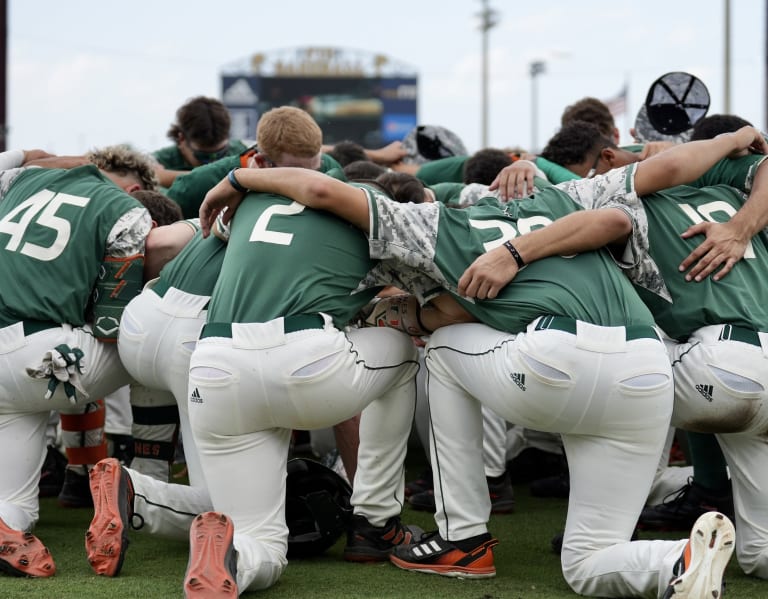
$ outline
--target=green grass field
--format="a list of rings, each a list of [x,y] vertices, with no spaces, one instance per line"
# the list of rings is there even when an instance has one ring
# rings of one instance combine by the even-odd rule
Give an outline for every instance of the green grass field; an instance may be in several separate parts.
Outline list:
[[[558,557],[550,552],[550,540],[563,526],[566,500],[532,498],[525,486],[516,487],[517,506],[514,514],[493,516],[490,524],[491,532],[501,540],[495,551],[497,577],[486,580],[460,580],[403,571],[387,563],[370,565],[346,563],[342,560],[343,538],[323,557],[305,561],[292,561],[279,583],[269,590],[243,595],[268,599],[308,598],[313,599],[365,598],[376,599],[549,599],[574,597],[561,576]],[[105,578],[94,575],[85,558],[84,533],[91,518],[90,509],[61,509],[52,498],[42,501],[40,521],[35,532],[49,546],[57,565],[57,575],[48,579],[23,579],[0,576],[0,599],[155,599],[182,596],[182,582],[187,560],[187,543],[153,538],[138,532],[132,532],[130,545],[121,575],[115,578]],[[746,577],[739,568],[734,557],[727,573],[727,599],[740,598],[759,599],[768,598],[768,582]],[[431,514],[405,509],[404,520],[430,530],[435,528]],[[666,538],[677,538],[681,535],[666,535]],[[641,538],[652,538],[648,533]]]

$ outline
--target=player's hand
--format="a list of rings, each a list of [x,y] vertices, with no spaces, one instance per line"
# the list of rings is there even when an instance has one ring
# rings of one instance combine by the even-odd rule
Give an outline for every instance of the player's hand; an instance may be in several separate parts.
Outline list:
[[[237,208],[244,197],[244,194],[236,190],[229,181],[226,176],[218,184],[208,191],[200,207],[199,212],[200,224],[203,236],[206,237],[210,234],[211,228],[218,215],[223,212],[222,217],[222,222],[227,225],[231,220]]]
[[[480,299],[494,299],[505,285],[514,279],[519,269],[515,261],[504,246],[500,246],[480,256],[465,270],[458,282],[458,292],[461,296]]]
[[[24,155],[22,165],[26,165],[31,162],[37,160],[48,158],[52,158],[57,156],[41,149],[32,149],[23,151]]]
[[[759,154],[768,154],[768,144],[762,132],[751,126],[746,126],[734,132],[720,135],[731,136],[735,138],[738,147],[733,150],[728,156],[730,158],[737,158],[744,155],[744,150]]]
[[[389,144],[377,150],[375,156],[375,162],[385,165],[393,164],[399,162],[408,155],[408,151],[401,141],[394,141]]]
[[[688,271],[685,276],[687,281],[701,281],[717,269],[721,267],[712,277],[715,281],[722,279],[744,255],[750,240],[746,235],[730,222],[723,223],[703,222],[691,226],[681,236],[686,239],[703,234],[707,238],[678,266],[681,272]]]
[[[489,187],[489,190],[493,191],[498,189],[500,198],[505,201],[512,199],[519,199],[525,197],[533,190],[536,167],[532,163],[523,160],[519,160],[505,167],[501,170]]]

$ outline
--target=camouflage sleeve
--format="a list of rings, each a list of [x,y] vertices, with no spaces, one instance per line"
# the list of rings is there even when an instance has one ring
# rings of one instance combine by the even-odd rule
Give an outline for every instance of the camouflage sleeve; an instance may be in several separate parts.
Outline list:
[[[4,198],[15,179],[27,168],[38,168],[36,167],[19,167],[17,168],[11,168],[0,171],[0,201]]]
[[[24,150],[8,150],[0,153],[0,171],[3,171],[14,168],[21,167],[24,162]]]
[[[612,255],[613,259],[634,283],[669,301],[671,296],[663,280],[659,267],[651,257],[649,252],[648,221],[642,202],[635,192],[634,181],[636,162],[624,167],[616,169],[590,179],[579,179],[560,184],[556,186],[567,193],[573,201],[587,209],[617,208],[624,211],[632,223],[633,231],[621,256]]]
[[[131,209],[122,215],[115,224],[107,237],[106,252],[107,257],[121,258],[144,253],[146,238],[152,227],[151,216],[145,207],[137,207]]]

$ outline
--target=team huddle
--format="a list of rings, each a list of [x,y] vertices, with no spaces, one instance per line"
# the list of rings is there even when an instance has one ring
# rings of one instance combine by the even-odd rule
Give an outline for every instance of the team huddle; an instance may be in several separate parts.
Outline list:
[[[32,531],[39,517],[38,487],[52,411],[76,434],[64,439],[69,459],[85,468],[94,515],[85,536],[85,554],[95,574],[118,576],[126,558],[130,530],[189,540],[189,562],[182,581],[186,598],[230,597],[275,585],[287,566],[290,534],[286,514],[286,483],[293,431],[333,428],[351,489],[344,560],[355,562],[389,562],[402,569],[462,578],[487,578],[496,573],[490,513],[504,509],[488,477],[489,413],[496,421],[558,436],[567,457],[571,485],[561,553],[563,577],[576,594],[598,597],[720,598],[724,571],[734,551],[745,573],[768,579],[768,515],[763,498],[768,489],[765,398],[768,387],[768,242],[762,229],[768,224],[767,141],[749,124],[713,136],[638,152],[618,147],[609,134],[584,119],[565,124],[539,157],[502,155],[485,179],[426,183],[421,174],[471,157],[437,158],[398,169],[408,151],[372,162],[362,177],[333,159],[312,116],[297,108],[279,107],[261,115],[255,147],[195,137],[181,112],[163,168],[131,149],[111,148],[81,157],[55,157],[38,150],[0,153],[0,279],[15,282],[0,293],[0,478],[0,570],[16,576],[47,577],[56,573],[54,558]],[[709,510],[697,514],[687,539],[631,540],[666,457],[673,428],[705,434],[721,447],[733,492],[733,512]],[[426,451],[431,465],[436,531],[428,533],[400,521],[405,497],[404,467],[420,386],[428,404]],[[130,465],[108,455],[102,439],[109,396],[129,387],[137,452]],[[180,433],[190,484],[174,484],[167,471]]]

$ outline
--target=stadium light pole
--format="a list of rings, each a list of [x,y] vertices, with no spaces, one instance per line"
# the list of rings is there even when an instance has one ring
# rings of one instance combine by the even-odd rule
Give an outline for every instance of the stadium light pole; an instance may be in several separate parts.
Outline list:
[[[730,0],[724,0],[724,85],[724,111],[726,115],[731,113],[730,105],[731,77],[730,66],[731,62],[730,53],[730,17],[731,13],[730,6]]]
[[[488,147],[488,114],[489,110],[488,89],[489,80],[488,71],[488,34],[489,30],[498,24],[498,13],[488,6],[488,0],[481,0],[483,8],[479,15],[481,20],[480,24],[482,47],[482,62],[481,85],[482,95],[481,118],[481,141],[483,149]]]
[[[546,69],[546,63],[541,60],[536,60],[530,63],[531,91],[531,143],[530,152],[535,153],[538,151],[538,98],[537,80],[539,75],[545,73]]]

